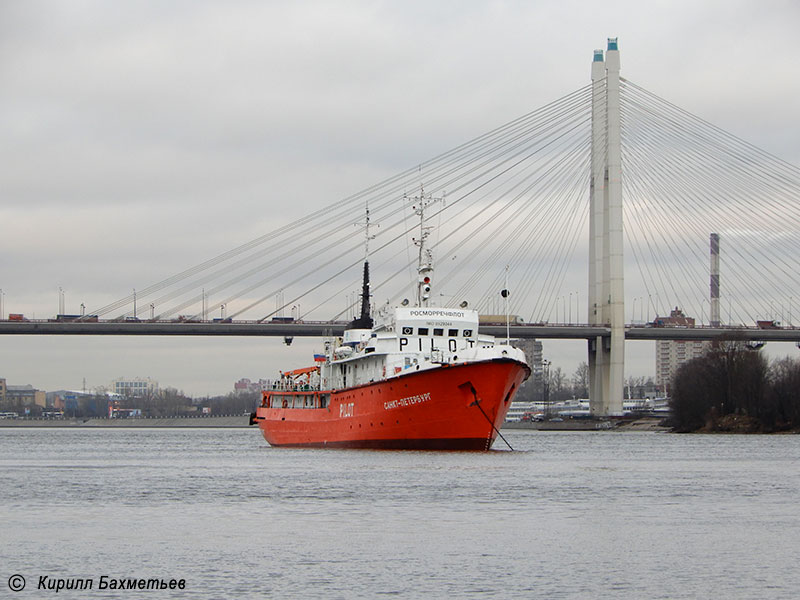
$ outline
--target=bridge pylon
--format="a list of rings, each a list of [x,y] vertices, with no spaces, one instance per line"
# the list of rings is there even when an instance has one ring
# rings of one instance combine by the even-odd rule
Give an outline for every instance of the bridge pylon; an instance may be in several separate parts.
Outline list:
[[[605,59],[602,50],[595,50],[592,66],[592,122],[590,204],[589,313],[589,323],[593,325],[608,325],[611,331],[610,337],[589,339],[588,350],[590,413],[594,416],[621,416],[624,385],[624,331],[623,231],[621,171],[620,80],[620,57],[616,38],[609,38]]]

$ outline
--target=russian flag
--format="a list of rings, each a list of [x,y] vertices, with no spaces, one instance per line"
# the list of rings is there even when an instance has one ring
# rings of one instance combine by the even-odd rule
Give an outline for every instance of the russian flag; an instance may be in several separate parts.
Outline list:
[[[314,356],[314,361],[317,362],[325,362],[327,357],[323,354],[319,354],[315,353]]]

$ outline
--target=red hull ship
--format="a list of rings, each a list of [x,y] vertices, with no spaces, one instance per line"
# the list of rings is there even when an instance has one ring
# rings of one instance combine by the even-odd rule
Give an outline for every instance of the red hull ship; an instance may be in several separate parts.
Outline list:
[[[427,306],[431,291],[432,257],[423,245],[430,229],[424,226],[424,199],[416,213],[420,216],[420,236],[415,242],[420,249],[417,307],[383,308],[373,321],[369,308],[369,266],[365,260],[360,317],[353,321],[342,337],[326,340],[325,354],[315,355],[316,366],[281,373],[281,380],[263,394],[261,405],[251,417],[251,423],[256,423],[271,446],[464,450],[488,450],[494,442],[517,390],[530,373],[523,351],[506,344],[496,344],[493,337],[478,335],[478,311],[462,308],[435,308]],[[369,220],[367,212],[367,241]]]
[[[271,390],[264,393],[263,406],[258,408],[255,417],[267,442],[273,446],[458,450],[489,450],[504,420],[514,394],[528,374],[527,366],[515,359],[499,358],[475,363],[448,364],[342,390]],[[301,383],[298,387],[309,387]]]

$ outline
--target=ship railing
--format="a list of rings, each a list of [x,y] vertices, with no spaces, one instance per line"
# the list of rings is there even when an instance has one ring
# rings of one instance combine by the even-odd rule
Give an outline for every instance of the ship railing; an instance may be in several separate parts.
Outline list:
[[[297,392],[289,391],[284,392],[277,390],[265,394],[262,398],[261,407],[266,408],[273,408],[314,409],[327,408],[330,400],[330,393],[321,393],[317,390],[310,390]]]
[[[288,392],[299,392],[320,391],[321,387],[317,384],[305,384],[283,383],[277,382],[272,385],[271,391]]]

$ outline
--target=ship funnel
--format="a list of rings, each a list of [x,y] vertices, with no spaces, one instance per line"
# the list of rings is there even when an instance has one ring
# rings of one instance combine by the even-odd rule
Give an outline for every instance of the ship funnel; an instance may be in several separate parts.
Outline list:
[[[349,329],[371,329],[373,326],[373,320],[370,315],[370,293],[369,270],[369,263],[365,259],[364,266],[361,301],[361,309],[360,316],[349,324]]]

